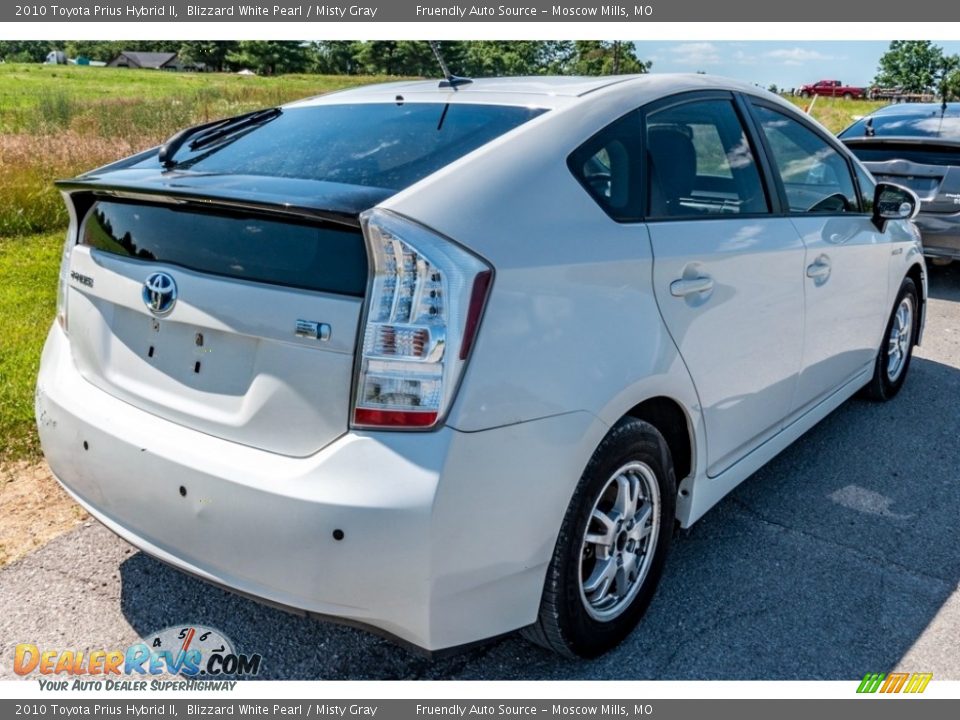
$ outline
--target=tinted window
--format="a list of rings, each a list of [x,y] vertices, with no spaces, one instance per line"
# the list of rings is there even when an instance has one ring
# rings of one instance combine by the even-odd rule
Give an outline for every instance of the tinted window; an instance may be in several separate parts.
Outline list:
[[[595,136],[571,155],[568,163],[575,176],[607,213],[618,220],[636,219],[640,216],[639,201],[639,132],[640,126],[638,113],[633,112],[616,121]]]
[[[868,172],[858,165],[855,165],[855,172],[861,196],[863,209],[865,212],[872,213],[876,186],[876,182]]]
[[[279,117],[258,127],[232,135],[217,144],[202,148],[190,155],[188,142],[177,154],[179,168],[202,172],[290,177],[401,190],[542,113],[538,108],[470,104],[413,103],[329,105],[288,109]]]
[[[783,114],[765,107],[757,107],[756,111],[763,131],[770,147],[776,169],[779,174],[785,189],[790,211],[798,213],[828,213],[859,212],[859,207],[855,187],[846,158],[822,137],[798,121]]]
[[[367,277],[366,251],[360,231],[334,225],[318,225],[281,222],[253,215],[194,212],[166,207],[112,202],[98,202],[91,210],[84,225],[82,242],[99,250],[148,261],[160,261],[207,273],[247,280],[355,296],[364,296]]]
[[[702,215],[762,213],[770,210],[753,153],[740,120],[731,102],[722,99],[687,103],[652,113],[647,118],[646,142],[648,163],[649,213],[651,217],[686,217]]]
[[[866,117],[859,120],[840,134],[840,138],[857,137],[933,137],[960,140],[960,118],[954,114],[944,114],[939,107],[927,111],[919,112],[915,111],[898,114],[880,114]]]
[[[960,148],[948,146],[936,147],[881,140],[865,143],[861,141],[849,144],[849,149],[861,160],[865,162],[883,162],[895,159],[907,160],[918,164],[947,166],[952,165],[960,165]]]

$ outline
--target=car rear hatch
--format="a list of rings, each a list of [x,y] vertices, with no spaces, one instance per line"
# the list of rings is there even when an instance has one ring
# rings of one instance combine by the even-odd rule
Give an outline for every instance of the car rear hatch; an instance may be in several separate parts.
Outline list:
[[[544,112],[533,107],[451,102],[441,93],[442,102],[408,102],[392,95],[389,102],[325,104],[261,111],[180,131],[161,147],[61,184],[75,220],[60,279],[65,300],[57,314],[68,329],[74,359],[83,377],[105,391],[151,413],[211,435],[280,454],[307,457],[348,430],[356,346],[368,282],[367,251],[359,219],[362,212]]]
[[[373,205],[390,192],[303,180],[233,177],[216,179],[130,171],[112,175],[110,185],[82,181],[63,184],[78,218],[77,241],[69,260],[67,325],[73,356],[81,375],[101,389],[151,413],[211,435],[284,455],[306,457],[347,431],[355,347],[367,277],[366,250],[357,218],[360,209]],[[308,199],[317,210],[296,204]],[[284,205],[270,204],[274,198],[284,197]]]
[[[900,140],[873,138],[845,140],[849,147],[864,163],[878,181],[895,183],[913,190],[921,201],[923,213],[955,213],[960,211],[960,143],[926,138],[907,138]]]

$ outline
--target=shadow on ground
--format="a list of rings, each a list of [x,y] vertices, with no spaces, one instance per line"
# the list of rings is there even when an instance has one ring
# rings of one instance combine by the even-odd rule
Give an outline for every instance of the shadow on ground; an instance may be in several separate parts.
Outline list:
[[[902,395],[887,405],[851,400],[735,491],[690,530],[677,535],[662,585],[645,619],[624,645],[603,658],[588,662],[567,662],[513,637],[434,662],[420,658],[373,635],[284,613],[206,585],[139,553],[122,563],[122,613],[140,635],[188,621],[222,629],[243,651],[262,653],[264,677],[289,679],[454,678],[469,679],[562,678],[651,679],[852,679],[893,667],[922,632],[960,580],[960,526],[957,522],[960,419],[953,399],[960,396],[960,370],[917,357]]]
[[[567,662],[514,636],[437,661],[423,659],[367,633],[288,615],[203,584],[138,553],[122,563],[122,611],[140,635],[171,625],[190,622],[221,628],[243,651],[262,653],[264,677],[290,679],[852,679],[893,668],[923,632],[960,580],[960,482],[960,411],[960,370],[917,356],[903,392],[889,404],[851,400],[732,493],[689,531],[678,533],[660,590],[643,622],[624,644],[603,658],[587,662]],[[960,300],[960,269],[934,268],[931,272],[931,297],[940,300]]]
[[[960,262],[954,262],[945,266],[928,265],[928,275],[930,298],[957,302],[960,302]]]

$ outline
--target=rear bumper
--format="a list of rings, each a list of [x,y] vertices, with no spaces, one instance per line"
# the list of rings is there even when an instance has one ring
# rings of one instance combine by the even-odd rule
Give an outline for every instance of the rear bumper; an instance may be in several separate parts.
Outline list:
[[[960,214],[926,213],[921,212],[914,221],[921,233],[925,256],[955,259],[960,259]]]
[[[99,521],[142,550],[203,579],[280,605],[374,627],[429,651],[461,645],[523,627],[536,618],[546,568],[567,503],[587,459],[606,428],[588,413],[573,413],[476,433],[462,433],[449,428],[427,433],[347,433],[310,458],[288,458],[218,439],[158,418],[107,394],[85,381],[74,367],[67,338],[55,324],[45,346],[36,394],[38,426],[44,452],[56,477]]]

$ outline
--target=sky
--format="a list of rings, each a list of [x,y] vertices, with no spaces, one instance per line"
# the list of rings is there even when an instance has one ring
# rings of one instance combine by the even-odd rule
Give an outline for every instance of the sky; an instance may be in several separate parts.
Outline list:
[[[890,44],[885,41],[822,41],[770,42],[766,41],[666,42],[636,41],[637,55],[644,60],[653,60],[653,72],[693,72],[702,71],[755,83],[765,87],[775,84],[780,88],[791,89],[823,79],[836,79],[853,86],[869,86],[876,73],[879,60]],[[938,42],[946,54],[960,54],[960,42]]]

